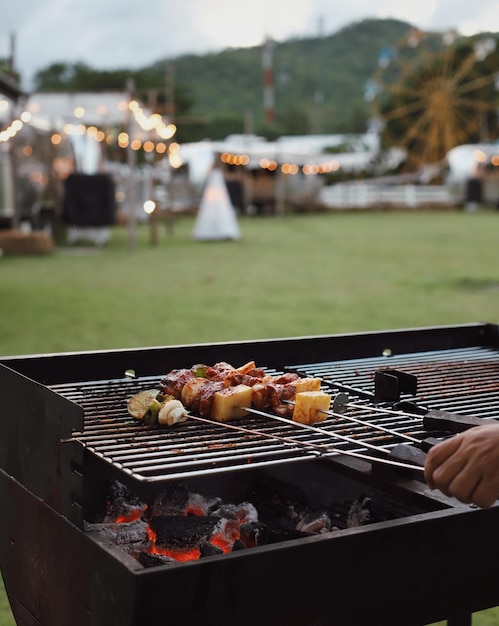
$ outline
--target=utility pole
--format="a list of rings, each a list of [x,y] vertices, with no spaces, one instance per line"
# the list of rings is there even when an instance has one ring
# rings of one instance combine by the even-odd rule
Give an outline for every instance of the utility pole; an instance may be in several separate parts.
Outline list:
[[[128,187],[127,193],[128,217],[129,252],[135,252],[137,245],[137,218],[136,214],[137,208],[137,199],[135,173],[135,153],[131,146],[133,125],[132,112],[129,106],[127,114],[127,131],[128,135],[127,160],[129,170]],[[126,85],[127,99],[129,105],[133,97],[134,87],[134,83],[133,79],[128,79]]]
[[[265,122],[269,125],[274,124],[274,96],[273,73],[273,42],[270,37],[267,37],[264,42],[262,53],[263,77],[263,100],[264,106]]]
[[[165,110],[166,114],[171,122],[173,122],[175,117],[175,95],[174,91],[175,81],[175,68],[173,62],[168,62],[166,66],[166,74],[165,81],[166,85],[165,90]]]

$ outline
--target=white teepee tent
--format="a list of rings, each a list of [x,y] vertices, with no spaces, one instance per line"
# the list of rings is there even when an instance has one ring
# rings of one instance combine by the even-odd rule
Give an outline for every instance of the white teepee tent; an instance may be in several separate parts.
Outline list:
[[[200,240],[224,240],[229,239],[236,240],[240,238],[240,231],[237,221],[236,212],[231,202],[222,171],[218,168],[214,168],[208,178],[206,186],[202,196],[199,209],[193,231],[193,238]]]

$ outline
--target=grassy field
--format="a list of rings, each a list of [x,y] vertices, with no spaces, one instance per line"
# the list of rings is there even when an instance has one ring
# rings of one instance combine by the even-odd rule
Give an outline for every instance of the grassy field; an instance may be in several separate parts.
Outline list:
[[[162,231],[158,246],[149,246],[147,229],[140,230],[137,251],[129,253],[126,229],[117,229],[105,250],[82,246],[57,248],[55,255],[44,257],[4,257],[0,259],[0,355],[146,346],[179,343],[292,336],[498,320],[499,274],[499,213],[424,213],[328,214],[240,220],[241,241],[201,242],[191,239],[192,220],[178,220],[173,237]]]
[[[151,246],[146,225],[139,229],[136,251],[130,252],[126,228],[114,228],[110,243],[103,249],[84,245],[57,247],[53,256],[3,256],[0,260],[0,355],[44,353],[297,336],[480,322],[497,322],[499,318],[499,212],[394,212],[384,211],[240,219],[241,241],[198,242],[192,239],[193,218],[178,218],[172,235],[161,229],[158,245]],[[499,625],[499,609],[474,614],[473,626]],[[0,625],[14,625],[2,588],[0,592]]]

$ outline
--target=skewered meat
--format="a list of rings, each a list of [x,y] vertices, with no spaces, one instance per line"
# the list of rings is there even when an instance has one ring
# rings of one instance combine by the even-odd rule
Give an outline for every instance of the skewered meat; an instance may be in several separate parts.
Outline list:
[[[182,390],[185,384],[196,377],[192,370],[188,369],[177,369],[173,370],[162,379],[161,382],[163,393],[167,395],[171,395],[177,399],[181,399]]]
[[[205,377],[211,380],[222,381],[231,373],[237,371],[233,366],[226,362],[219,362],[211,366],[206,368]]]
[[[321,380],[317,378],[301,378],[298,374],[289,372],[272,376],[251,361],[237,368],[226,362],[222,361],[210,366],[198,364],[190,368],[176,369],[169,372],[161,380],[161,390],[158,396],[154,398],[153,407],[147,406],[146,411],[155,413],[148,422],[156,421],[170,425],[186,419],[189,412],[219,421],[227,421],[247,415],[251,407],[264,411],[268,410],[278,415],[304,423],[311,423],[324,420],[332,398],[326,393],[321,391]],[[169,405],[161,404],[161,396],[168,399]]]
[[[215,381],[204,378],[193,378],[184,385],[181,394],[182,403],[192,411],[204,417],[211,417],[214,394],[224,388],[224,381]]]
[[[264,407],[264,411],[270,409],[278,415],[285,417],[292,417],[293,411],[293,405],[296,395],[296,389],[294,385],[286,384],[268,383],[268,393],[267,406]]]

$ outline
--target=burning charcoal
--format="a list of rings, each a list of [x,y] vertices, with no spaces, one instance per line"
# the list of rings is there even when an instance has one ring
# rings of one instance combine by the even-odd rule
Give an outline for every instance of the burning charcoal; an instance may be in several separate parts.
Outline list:
[[[213,511],[221,504],[221,498],[204,496],[196,493],[190,493],[184,514],[191,514],[207,516],[211,515]]]
[[[109,486],[107,491],[105,505],[105,512],[101,521],[105,523],[109,522],[122,521],[124,522],[133,521],[139,518],[147,508],[146,504],[138,498],[131,496],[126,486],[118,481],[113,481]]]
[[[175,560],[167,556],[159,554],[151,554],[147,552],[140,552],[137,557],[137,559],[143,566],[147,568],[171,563],[175,563]]]
[[[347,516],[347,527],[349,528],[356,527],[368,524],[372,522],[372,513],[371,509],[372,501],[369,497],[364,496],[356,500],[352,505]]]
[[[328,513],[324,511],[321,512],[309,512],[297,525],[297,530],[313,534],[319,534],[331,531],[331,520]]]
[[[99,531],[117,545],[143,543],[147,542],[147,523],[141,520],[136,520],[132,522],[122,523],[104,523],[91,525],[91,528]]]
[[[217,555],[223,554],[223,550],[219,547],[212,544],[208,542],[202,542],[199,547],[200,547],[200,558]]]
[[[155,517],[175,515],[184,515],[189,499],[189,491],[181,482],[171,482],[164,487],[153,502],[149,512],[149,517]]]
[[[125,499],[129,497],[129,492],[127,487],[118,481],[114,481],[109,484],[108,489],[108,498],[112,500]]]
[[[232,552],[233,552],[246,549],[248,547],[239,539],[235,541],[232,548]]]
[[[233,504],[225,504],[221,506],[212,513],[213,517],[225,518],[227,519],[238,520],[242,523],[256,521],[258,520],[258,512],[253,504],[248,502],[244,502],[237,505]]]
[[[150,523],[150,527],[156,534],[156,545],[176,549],[192,548],[199,545],[201,542],[209,540],[217,527],[219,520],[211,517],[185,516],[159,516],[151,518]]]
[[[397,517],[394,503],[387,502],[383,497],[375,496],[370,497],[366,496],[359,497],[352,505],[347,517],[347,527],[352,527],[377,522],[384,521]]]
[[[251,521],[241,525],[239,530],[240,532],[240,537],[239,541],[243,543],[246,548],[254,547],[260,544],[259,539],[263,529],[265,527],[263,523],[256,521]]]

